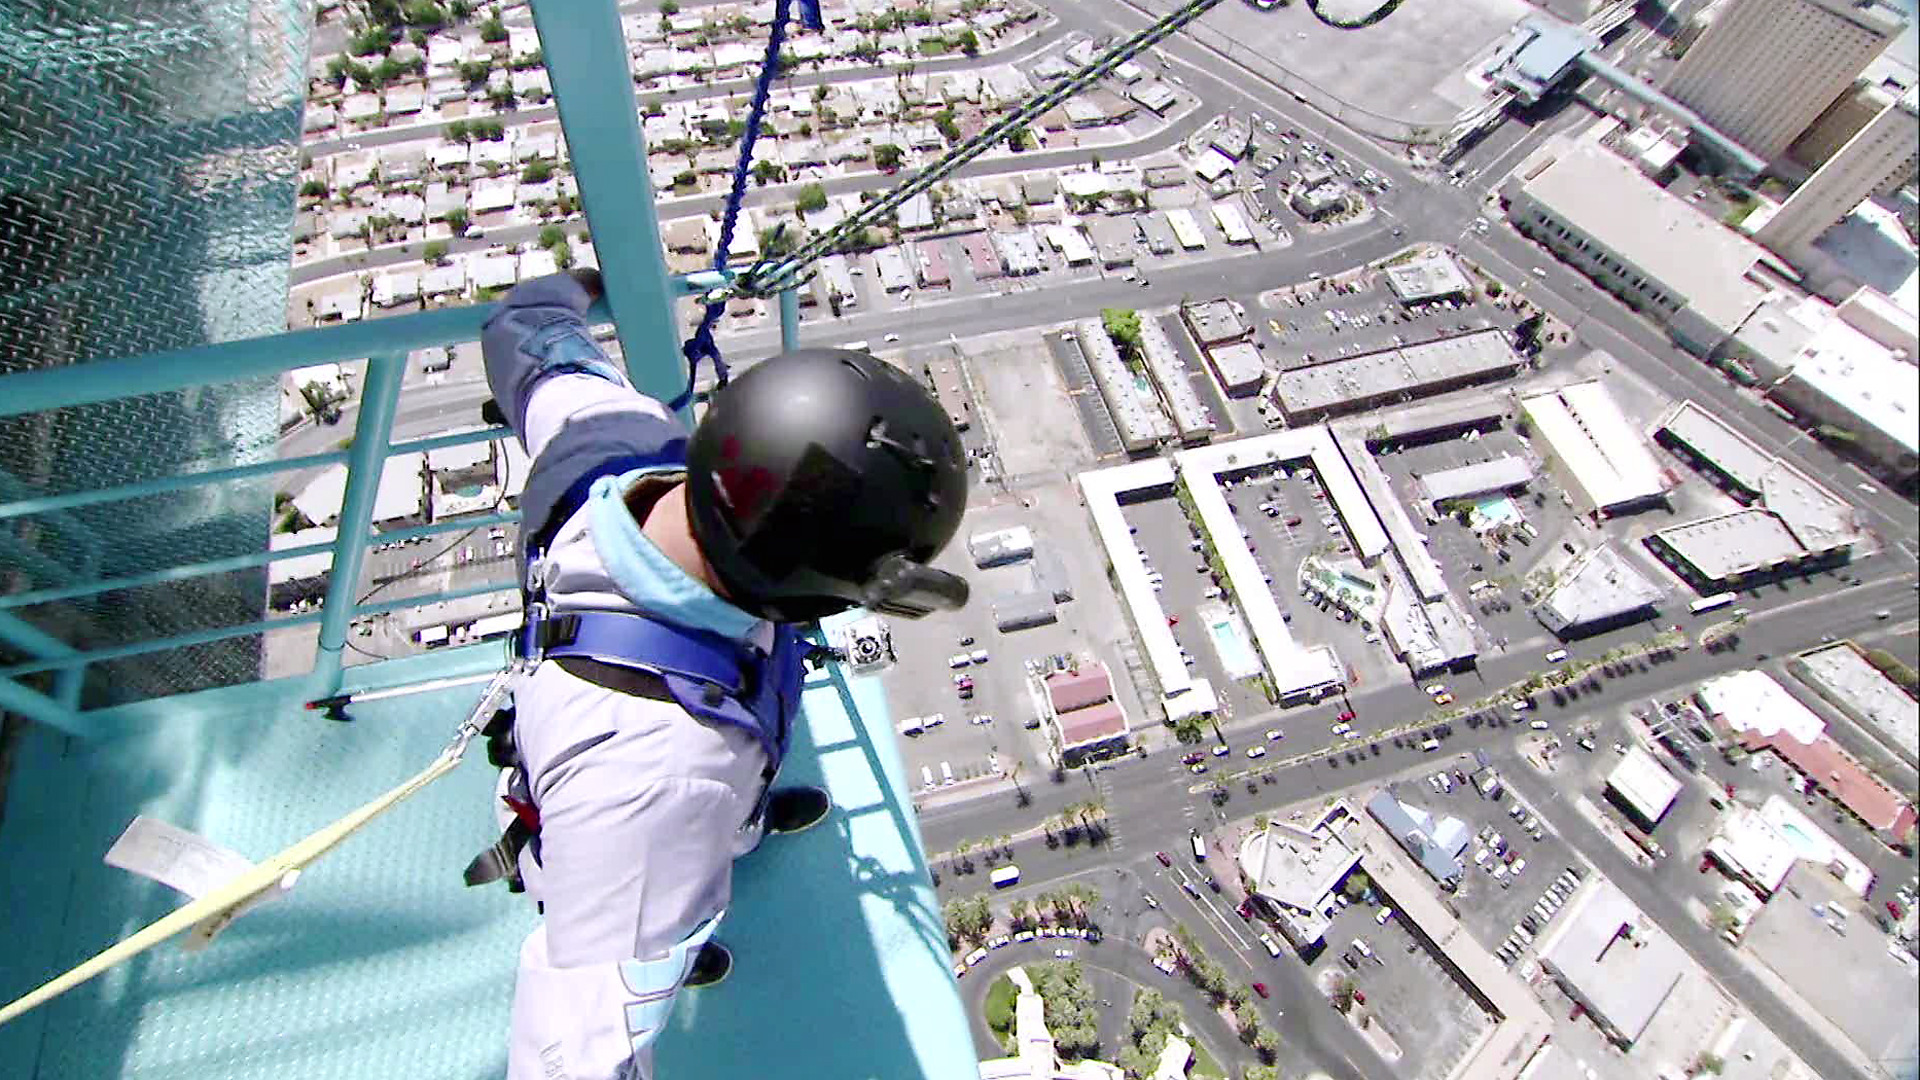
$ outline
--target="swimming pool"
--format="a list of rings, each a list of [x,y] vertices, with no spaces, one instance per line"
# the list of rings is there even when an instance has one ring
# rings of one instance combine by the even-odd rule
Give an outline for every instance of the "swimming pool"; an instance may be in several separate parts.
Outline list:
[[[1208,631],[1226,674],[1233,679],[1246,678],[1263,673],[1259,661],[1251,645],[1242,635],[1232,621],[1223,619],[1209,623]]]

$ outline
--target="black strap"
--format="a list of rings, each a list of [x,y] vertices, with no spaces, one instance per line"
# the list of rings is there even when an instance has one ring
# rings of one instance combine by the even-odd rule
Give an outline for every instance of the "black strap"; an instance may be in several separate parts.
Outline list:
[[[601,687],[632,696],[659,701],[674,701],[673,697],[662,677],[651,671],[618,665],[581,656],[561,656],[549,660],[571,675]]]
[[[518,869],[518,855],[536,831],[517,815],[495,843],[475,856],[463,872],[463,879],[468,886],[484,885],[505,878],[511,892],[520,893],[524,888]]]

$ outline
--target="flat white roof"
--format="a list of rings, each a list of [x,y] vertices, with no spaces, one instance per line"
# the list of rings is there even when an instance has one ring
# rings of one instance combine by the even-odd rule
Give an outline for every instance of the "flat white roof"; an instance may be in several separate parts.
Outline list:
[[[1654,534],[1680,558],[1709,580],[1720,581],[1733,575],[1782,565],[1801,557],[1806,551],[1780,517],[1764,508],[1749,507],[1661,529]]]
[[[1163,693],[1171,698],[1189,689],[1193,683],[1158,598],[1147,577],[1146,566],[1116,499],[1121,493],[1173,484],[1174,466],[1165,459],[1152,459],[1083,473],[1076,477],[1124,599],[1133,618]]]
[[[1767,293],[1744,275],[1768,254],[1765,249],[1659,187],[1633,164],[1594,142],[1577,142],[1524,182],[1520,189],[1560,221],[1615,254],[1717,326],[1733,332]]]
[[[1777,891],[1798,857],[1797,851],[1775,827],[1757,810],[1738,804],[1725,815],[1707,846],[1707,853],[1746,877],[1770,893]]]
[[[1631,1041],[1639,1039],[1692,963],[1674,941],[1611,882],[1597,877],[1573,903],[1539,949],[1539,955],[1586,999],[1594,1011]]]
[[[426,494],[423,474],[426,454],[419,452],[390,456],[385,460],[372,517],[373,523],[423,516]]]
[[[1240,848],[1237,861],[1259,894],[1294,909],[1316,910],[1336,885],[1360,859],[1360,851],[1348,844],[1328,826],[1335,809],[1349,819],[1353,812],[1342,803],[1336,803],[1312,822],[1301,826],[1282,821],[1271,822],[1266,830],[1249,835]]]
[[[269,583],[275,583],[317,577],[328,572],[332,561],[332,550],[327,550],[311,554],[276,560],[268,564]],[[337,536],[337,528],[330,526],[319,526],[290,533],[273,533],[270,538],[270,550],[278,551],[318,544],[333,544]]]
[[[1681,782],[1674,777],[1645,748],[1636,746],[1621,759],[1607,778],[1606,784],[1648,823],[1657,823],[1670,808],[1681,788]]]
[[[1510,488],[1532,481],[1534,473],[1532,464],[1524,458],[1512,455],[1503,455],[1497,458],[1428,473],[1419,479],[1428,499],[1435,502]]]
[[[1811,744],[1824,733],[1824,721],[1789,693],[1765,671],[1744,670],[1716,677],[1703,683],[1696,694],[1707,713],[1720,717],[1737,732],[1753,732],[1767,738],[1783,734],[1802,744]]]
[[[1912,454],[1920,453],[1920,380],[1912,362],[1895,358],[1890,350],[1843,320],[1833,317],[1817,330],[1793,364],[1790,378],[1802,383]]]
[[[1664,491],[1662,471],[1638,429],[1629,422],[1598,379],[1522,399],[1521,405],[1543,437],[1567,466],[1588,502],[1599,510],[1656,497]]]

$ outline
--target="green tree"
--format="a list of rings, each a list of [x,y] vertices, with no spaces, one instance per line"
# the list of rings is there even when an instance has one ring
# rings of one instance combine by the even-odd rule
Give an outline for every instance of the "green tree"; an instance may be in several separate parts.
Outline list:
[[[1107,334],[1118,345],[1124,359],[1136,359],[1143,353],[1143,341],[1139,316],[1136,310],[1119,308],[1102,309],[1101,315],[1103,326]]]
[[[437,28],[447,22],[447,12],[431,0],[414,0],[404,6],[402,10],[403,19],[408,25],[418,27]]]
[[[1725,1063],[1721,1057],[1709,1052],[1701,1052],[1697,1057],[1693,1065],[1693,1070],[1696,1075],[1708,1074],[1717,1075],[1723,1072]]]
[[[539,246],[544,249],[550,249],[557,245],[565,242],[566,234],[563,227],[556,225],[549,225],[542,228],[538,235]]]
[[[754,180],[759,184],[778,182],[784,179],[784,169],[777,163],[769,160],[761,159],[754,163],[752,172]]]
[[[873,160],[876,168],[886,171],[891,171],[900,167],[904,158],[904,152],[901,147],[888,143],[875,145],[872,150]]]
[[[677,188],[691,188],[698,184],[698,174],[690,168],[676,173],[673,180],[673,186]]]
[[[382,27],[370,26],[354,35],[349,41],[348,52],[354,56],[367,56],[385,52],[392,46],[387,31]]]
[[[486,95],[491,106],[498,111],[508,111],[514,109],[518,103],[517,96],[509,84],[491,87]]]
[[[796,208],[803,213],[814,213],[825,209],[829,203],[823,184],[815,182],[806,184],[800,188],[796,198]]]
[[[1356,871],[1348,876],[1342,885],[1342,892],[1349,900],[1358,901],[1367,894],[1371,886],[1370,880],[1365,873]]]
[[[423,259],[428,263],[438,265],[445,260],[448,253],[448,244],[443,241],[430,241],[424,245],[422,253]]]
[[[934,122],[941,135],[950,142],[957,142],[961,140],[962,134],[956,120],[956,110],[952,107],[946,107],[936,114]]]
[[[480,24],[480,33],[482,41],[486,43],[496,43],[505,41],[509,37],[508,32],[497,11],[491,11],[486,19]]]
[[[556,267],[562,270],[570,269],[575,261],[571,247],[567,242],[563,241],[549,249],[555,260]]]
[[[454,120],[445,127],[445,137],[450,141],[462,143],[470,143],[473,138],[472,128],[465,120]]]
[[[963,30],[950,41],[952,45],[969,57],[977,56],[979,52],[979,40],[975,31],[969,28]]]
[[[677,14],[681,9],[679,4],[674,0],[660,0],[658,7],[659,12],[664,16],[671,16]]]
[[[463,82],[470,87],[476,87],[487,83],[493,69],[493,63],[489,58],[471,61],[461,61],[457,66],[456,70]]]
[[[330,190],[324,181],[317,179],[312,179],[303,183],[299,190],[299,195],[306,198],[325,197]]]
[[[527,161],[521,173],[521,181],[525,183],[543,183],[550,179],[554,176],[555,168],[551,162],[539,159]]]
[[[450,229],[455,236],[464,235],[469,223],[469,217],[467,211],[461,208],[456,208],[448,211],[445,220]]]
[[[1281,1080],[1276,1066],[1255,1064],[1244,1067],[1242,1075],[1243,1080]]]
[[[770,258],[788,255],[797,249],[798,240],[794,230],[776,225],[763,228],[757,234],[760,251],[763,257]]]

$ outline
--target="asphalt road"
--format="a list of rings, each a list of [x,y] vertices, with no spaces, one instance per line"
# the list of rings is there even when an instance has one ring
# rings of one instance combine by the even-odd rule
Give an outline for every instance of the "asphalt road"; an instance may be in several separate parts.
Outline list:
[[[1356,762],[1316,755],[1249,793],[1236,785],[1224,811],[1209,806],[1173,752],[1109,764],[1089,779],[1077,772],[1057,786],[1043,780],[1032,789],[1033,805],[1022,809],[1008,792],[940,808],[920,817],[929,852],[944,852],[963,839],[1017,833],[1039,817],[1096,794],[1107,802],[1111,840],[1105,848],[1048,847],[1039,839],[1014,844],[1014,861],[1021,867],[1023,886],[1036,886],[1115,863],[1150,866],[1152,851],[1182,852],[1190,821],[1201,828],[1338,792],[1382,781],[1418,764],[1427,755],[1383,740]],[[1641,674],[1608,681],[1593,705],[1556,709],[1542,696],[1539,714],[1564,731],[1594,714],[1610,713],[1622,703],[1683,690],[1760,654],[1778,655],[1809,644],[1819,631],[1851,635],[1883,625],[1858,599],[1871,594],[1899,620],[1912,619],[1920,605],[1909,585],[1912,574],[1884,563],[1857,587],[1811,595],[1811,589],[1743,601],[1754,610],[1734,659],[1695,648]],[[1737,991],[1759,1017],[1822,1077],[1860,1076],[1823,1038],[1727,956],[1710,934],[1695,926],[1675,894],[1661,890],[1648,872],[1630,865],[1582,820],[1562,813],[1560,795],[1514,760],[1511,749],[1519,724],[1471,727],[1457,721],[1442,751],[1451,756],[1481,748],[1506,761],[1502,772],[1553,819],[1557,829],[1649,912],[1712,973]],[[1363,726],[1420,715],[1430,704],[1418,686],[1388,686],[1351,698]],[[1520,677],[1539,665],[1529,658],[1513,657],[1486,664],[1480,673],[1490,688]],[[956,875],[939,859],[943,896],[971,894],[984,888],[984,865],[976,875]],[[1274,720],[1256,716],[1235,725],[1226,735],[1236,750]],[[1336,1044],[1309,1039],[1316,1058],[1338,1057]],[[1289,1027],[1282,1031],[1298,1045],[1303,1039]]]

